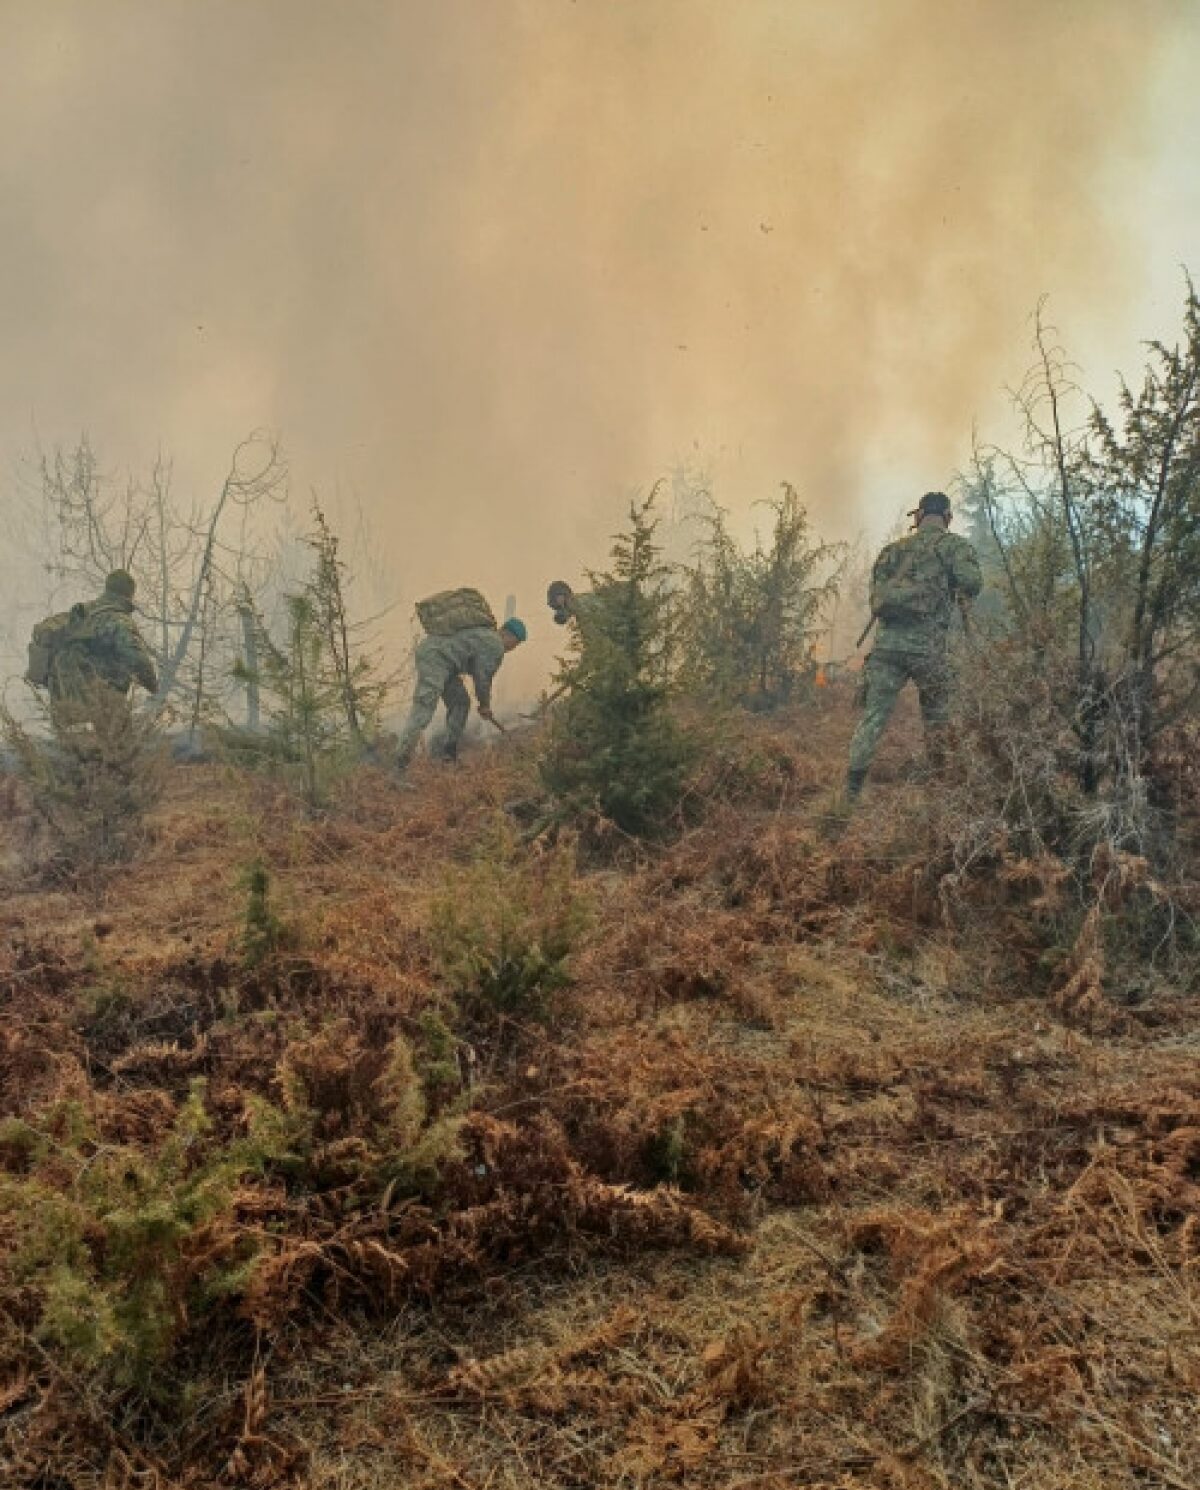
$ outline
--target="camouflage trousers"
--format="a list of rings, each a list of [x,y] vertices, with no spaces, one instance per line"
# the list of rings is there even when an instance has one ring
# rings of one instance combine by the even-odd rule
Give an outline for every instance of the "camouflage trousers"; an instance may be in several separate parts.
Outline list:
[[[133,704],[128,691],[111,684],[95,674],[80,670],[67,671],[59,669],[52,674],[50,688],[50,712],[57,730],[72,731],[99,726],[107,730],[113,727],[123,728],[132,725],[134,718]]]
[[[82,708],[105,707],[119,699],[129,703],[130,677],[119,669],[96,663],[80,650],[68,646],[55,658],[50,671],[49,692],[52,703]]]
[[[928,750],[935,761],[942,747],[942,740],[951,709],[953,676],[944,648],[924,653],[871,653],[864,667],[865,691],[862,717],[851,742],[849,768],[852,773],[866,773],[903,687],[910,679],[917,688]]]
[[[435,638],[426,638],[416,648],[417,681],[409,714],[402,729],[397,748],[397,766],[402,769],[410,763],[422,736],[434,717],[439,700],[444,703],[446,711],[446,744],[449,749],[455,748],[464,732],[470,711],[470,698],[461,675],[449,668],[439,652]]]

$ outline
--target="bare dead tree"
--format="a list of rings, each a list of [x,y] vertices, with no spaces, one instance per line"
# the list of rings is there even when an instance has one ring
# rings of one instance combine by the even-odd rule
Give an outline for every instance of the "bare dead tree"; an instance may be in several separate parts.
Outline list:
[[[205,586],[218,569],[223,550],[220,537],[222,519],[230,508],[245,509],[277,496],[286,487],[287,471],[277,440],[266,432],[258,431],[244,439],[235,449],[222,487],[205,520],[192,534],[203,543],[177,637],[160,670],[160,686],[155,701],[160,707],[166,701],[174,687],[182,664],[187,655],[202,611]]]
[[[994,536],[1015,611],[1036,653],[1058,632],[1063,602],[1071,604],[1075,678],[1070,700],[1071,724],[1078,742],[1080,784],[1089,795],[1096,791],[1100,776],[1098,751],[1105,678],[1098,656],[1094,574],[1094,526],[1088,504],[1090,485],[1086,477],[1088,428],[1086,412],[1073,422],[1068,412],[1071,401],[1081,396],[1074,369],[1045,318],[1043,303],[1034,316],[1034,364],[1012,397],[1023,424],[1023,448],[1016,452],[990,447],[975,449],[976,486]],[[1020,510],[1012,537],[1004,533],[998,512],[995,473],[997,466],[1005,473],[1008,494]]]
[[[1015,398],[1024,422],[1024,443],[1016,452],[979,447],[963,488],[986,524],[986,549],[994,581],[1009,603],[996,620],[1004,646],[1039,687],[1053,679],[1048,696],[1056,718],[1066,725],[1072,772],[1088,803],[1088,813],[1109,818],[1105,841],[1135,846],[1170,833],[1170,800],[1155,768],[1157,741],[1200,703],[1200,301],[1189,279],[1182,336],[1175,345],[1151,341],[1140,382],[1122,382],[1112,412],[1081,396],[1070,367],[1039,310],[1035,327],[1035,364]]]
[[[190,752],[199,749],[201,728],[204,717],[209,678],[208,671],[210,665],[214,630],[212,620],[214,593],[213,578],[211,572],[205,582],[198,633],[197,654],[193,680],[190,687],[191,702],[189,711],[187,745]]]

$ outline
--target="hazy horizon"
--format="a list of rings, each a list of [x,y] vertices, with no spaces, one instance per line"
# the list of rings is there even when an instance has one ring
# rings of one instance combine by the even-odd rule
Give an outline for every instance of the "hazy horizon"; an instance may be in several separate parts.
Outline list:
[[[400,607],[446,584],[481,584],[499,606],[513,592],[536,633],[513,676],[533,688],[562,640],[541,606],[546,579],[600,565],[629,495],[685,462],[712,472],[719,498],[740,513],[792,480],[827,536],[880,535],[921,489],[946,482],[969,452],[972,425],[1004,427],[1004,393],[1028,363],[1029,317],[1041,297],[1092,387],[1105,393],[1117,366],[1136,374],[1142,339],[1177,334],[1184,264],[1200,262],[1200,191],[1194,169],[1200,109],[1192,83],[1200,18],[1164,0],[1018,0],[1001,8],[981,0],[799,4],[789,0],[520,0],[321,4],[314,0],[5,4],[0,113],[6,354],[0,378],[0,513],[12,535],[21,455],[88,434],[108,469],[143,468],[161,447],[172,454],[181,491],[211,494],[239,437],[265,425],[284,441],[301,514],[312,486],[347,520],[361,507],[373,562]],[[15,573],[10,538],[2,615],[11,667],[45,586],[37,573]]]

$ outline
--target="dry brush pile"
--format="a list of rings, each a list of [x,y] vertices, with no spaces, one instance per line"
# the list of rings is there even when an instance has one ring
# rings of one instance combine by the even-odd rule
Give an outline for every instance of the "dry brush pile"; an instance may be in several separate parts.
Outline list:
[[[274,786],[212,767],[175,772],[144,858],[90,896],[9,878],[0,935],[0,1462],[12,1486],[552,1486],[1105,1487],[1195,1484],[1198,1471],[1200,1115],[1195,1018],[1179,958],[1130,985],[1116,978],[1110,926],[1094,923],[1088,997],[1068,992],[1084,965],[1085,923],[1069,912],[1059,870],[998,846],[963,876],[954,834],[902,773],[903,736],[883,756],[871,809],[847,825],[828,809],[848,720],[837,707],[760,725],[698,772],[685,830],[652,851],[578,860],[569,840],[521,836],[529,772],[515,750],[423,776],[410,796],[361,771],[321,817],[305,816]]]

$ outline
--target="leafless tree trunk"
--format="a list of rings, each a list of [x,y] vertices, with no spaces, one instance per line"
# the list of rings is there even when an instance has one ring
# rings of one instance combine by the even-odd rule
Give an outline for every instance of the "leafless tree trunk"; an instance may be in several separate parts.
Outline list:
[[[237,607],[241,630],[246,693],[246,729],[257,734],[261,728],[258,638],[255,612],[248,594],[243,591]]]

